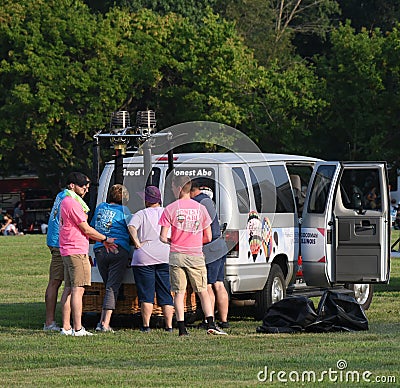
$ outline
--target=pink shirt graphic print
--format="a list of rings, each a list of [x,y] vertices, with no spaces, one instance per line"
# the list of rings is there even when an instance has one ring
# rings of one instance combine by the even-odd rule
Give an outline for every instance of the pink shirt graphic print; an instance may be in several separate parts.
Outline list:
[[[166,207],[160,219],[159,225],[171,228],[171,245],[170,250],[173,252],[179,252],[194,255],[202,255],[203,237],[203,230],[211,224],[211,220],[205,207],[199,203],[191,199],[182,199],[174,202]]]

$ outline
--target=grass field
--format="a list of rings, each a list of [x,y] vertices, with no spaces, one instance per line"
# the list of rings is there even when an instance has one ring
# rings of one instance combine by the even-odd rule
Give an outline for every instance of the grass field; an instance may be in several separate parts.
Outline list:
[[[268,335],[258,334],[254,331],[260,323],[247,316],[231,316],[230,336],[209,336],[203,331],[191,328],[189,337],[179,338],[176,332],[171,334],[158,330],[146,334],[130,329],[122,329],[112,334],[105,333],[91,337],[75,338],[42,332],[45,313],[44,298],[50,255],[45,244],[45,236],[28,236],[0,237],[0,386],[9,387],[88,387],[105,386],[128,387],[227,387],[267,385],[295,387],[304,386],[339,387],[346,385],[361,387],[378,386],[400,386],[400,259],[392,259],[392,275],[390,285],[377,285],[371,308],[367,312],[370,329],[364,332],[312,334],[280,334]],[[312,383],[314,377],[322,381]],[[340,369],[346,362],[348,368]],[[60,311],[57,316],[60,323]]]

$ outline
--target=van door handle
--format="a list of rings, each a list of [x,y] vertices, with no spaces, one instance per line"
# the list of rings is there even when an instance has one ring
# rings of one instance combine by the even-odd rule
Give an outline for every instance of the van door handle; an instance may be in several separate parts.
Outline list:
[[[355,231],[358,232],[370,230],[375,230],[375,226],[373,225],[369,226],[357,226],[355,227]]]
[[[355,228],[355,232],[358,233],[369,231],[372,231],[374,235],[376,230],[376,225],[374,224],[371,225],[371,224],[370,220],[361,220],[360,224],[357,225],[356,223]]]

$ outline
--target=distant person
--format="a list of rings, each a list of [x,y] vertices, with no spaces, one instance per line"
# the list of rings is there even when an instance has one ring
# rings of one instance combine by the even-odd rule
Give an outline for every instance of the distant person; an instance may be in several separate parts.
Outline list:
[[[3,217],[3,224],[0,230],[1,234],[2,234],[5,236],[18,234],[15,231],[15,225],[13,224],[13,220],[11,215],[8,213],[6,213]]]
[[[177,200],[166,207],[159,221],[161,227],[160,238],[163,243],[170,244],[170,254],[169,259],[171,288],[174,293],[175,312],[180,336],[188,335],[184,320],[184,299],[188,278],[193,289],[199,297],[207,324],[209,334],[227,334],[216,326],[210,298],[207,289],[207,279],[206,268],[202,249],[203,243],[209,243],[212,237],[211,228],[211,219],[205,207],[199,203],[190,198],[191,182],[188,177],[173,175],[172,180],[172,190]],[[172,235],[168,237],[169,230]]]
[[[397,202],[395,198],[392,198],[391,201],[391,212],[390,210],[391,216],[391,226],[394,228],[396,224],[396,218],[398,210]]]
[[[16,222],[11,218],[11,222],[5,227],[4,234],[6,236],[14,236],[19,234],[19,233]]]
[[[58,296],[58,291],[64,279],[64,267],[62,258],[60,253],[59,244],[60,211],[60,204],[67,194],[68,190],[65,189],[57,194],[51,210],[48,222],[46,242],[51,254],[51,259],[49,271],[49,279],[45,294],[46,318],[43,329],[45,331],[60,331],[61,329],[55,320],[55,313]]]
[[[96,327],[96,331],[103,332],[114,332],[110,325],[111,316],[116,307],[116,303],[120,287],[129,262],[130,246],[130,239],[127,224],[130,220],[131,214],[127,207],[122,205],[129,200],[129,193],[125,186],[118,184],[111,186],[108,203],[104,202],[98,205],[94,213],[91,224],[97,231],[107,236],[114,236],[117,249],[109,249],[101,242],[96,242],[94,246],[94,252],[98,268],[105,287],[105,293],[100,320]]]
[[[48,224],[47,224],[43,222],[43,224],[42,222],[40,226],[41,230],[42,235],[43,234],[47,234],[48,228]]]
[[[131,237],[134,243],[135,248],[132,260],[132,265],[140,306],[142,318],[142,325],[141,332],[150,332],[150,319],[153,311],[154,297],[156,293],[157,304],[161,306],[165,321],[165,331],[172,331],[173,305],[169,275],[169,246],[161,242],[159,238],[161,227],[158,223],[164,209],[161,205],[161,194],[158,188],[154,186],[148,186],[143,193],[137,193],[144,199],[146,208],[134,214],[128,226]]]
[[[374,185],[369,191],[366,196],[366,202],[367,208],[373,209],[373,210],[379,207],[380,207],[378,193],[377,194],[377,189]]]
[[[18,230],[22,232],[23,230],[23,218],[24,212],[22,208],[22,204],[19,200],[15,205],[14,210],[13,217],[17,225]]]
[[[211,242],[203,245],[203,251],[205,258],[207,273],[207,287],[214,313],[216,304],[220,320],[218,324],[222,329],[229,328],[228,316],[229,302],[229,298],[224,283],[226,255],[228,251],[226,244],[221,235],[220,225],[214,203],[210,197],[213,193],[211,189],[204,185],[200,179],[192,179],[191,198],[205,206],[212,221],[211,225],[212,237]]]
[[[81,322],[83,297],[85,286],[91,286],[91,265],[88,258],[89,244],[89,238],[96,241],[100,241],[109,250],[116,249],[115,238],[111,238],[97,231],[88,224],[87,219],[87,215],[89,209],[83,198],[89,188],[90,181],[87,176],[79,172],[71,172],[67,178],[67,184],[69,188],[65,197],[61,202],[60,209],[60,226],[59,239],[60,251],[64,265],[64,276],[65,286],[61,300],[63,326],[61,330],[61,335],[86,336],[94,335],[84,328]],[[71,315],[73,322],[73,327],[71,327]]]

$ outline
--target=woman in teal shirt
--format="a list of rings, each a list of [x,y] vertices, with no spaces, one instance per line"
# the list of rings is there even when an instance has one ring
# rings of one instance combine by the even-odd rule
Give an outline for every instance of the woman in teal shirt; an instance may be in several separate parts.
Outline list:
[[[127,202],[129,198],[129,194],[125,186],[118,184],[111,186],[109,201],[99,204],[95,211],[91,224],[95,229],[105,235],[116,238],[115,243],[119,248],[108,252],[101,242],[97,242],[94,246],[94,251],[97,264],[99,271],[104,283],[106,291],[103,303],[100,321],[97,325],[96,331],[105,332],[113,331],[110,325],[111,316],[116,304],[118,294],[127,265],[129,263],[130,243],[130,238],[127,226],[131,218],[131,214],[128,208],[121,204]]]

